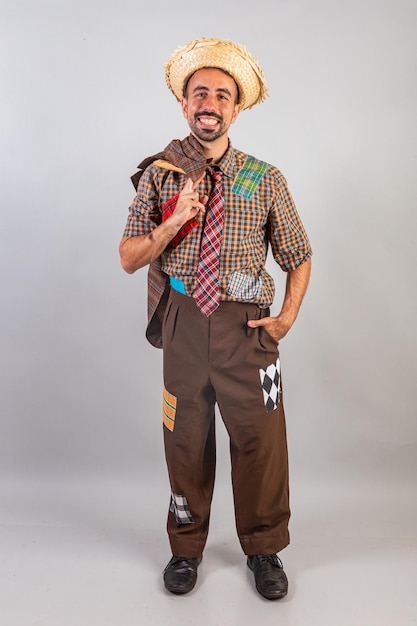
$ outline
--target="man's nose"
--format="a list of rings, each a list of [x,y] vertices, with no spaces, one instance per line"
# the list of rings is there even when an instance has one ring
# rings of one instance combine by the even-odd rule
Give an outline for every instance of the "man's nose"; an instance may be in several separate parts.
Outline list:
[[[215,96],[213,95],[208,94],[205,100],[204,107],[205,107],[207,111],[211,111],[215,112],[216,110],[216,105]]]

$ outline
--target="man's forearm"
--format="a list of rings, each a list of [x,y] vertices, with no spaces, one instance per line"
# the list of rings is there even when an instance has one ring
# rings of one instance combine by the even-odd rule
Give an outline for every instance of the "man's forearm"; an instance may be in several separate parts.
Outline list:
[[[127,273],[131,274],[140,268],[146,266],[160,256],[170,242],[178,231],[178,226],[168,219],[148,234],[129,237],[123,237],[119,247],[120,259],[122,267]]]
[[[308,286],[311,272],[311,260],[308,260],[294,270],[288,272],[287,276],[285,297],[283,303],[279,316],[285,317],[288,321],[288,322],[291,327],[296,318]]]

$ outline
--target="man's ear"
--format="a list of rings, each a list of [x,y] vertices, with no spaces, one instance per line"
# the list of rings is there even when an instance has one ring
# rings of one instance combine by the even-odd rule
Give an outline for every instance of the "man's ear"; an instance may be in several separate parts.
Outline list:
[[[239,103],[237,103],[234,108],[233,115],[232,114],[231,124],[233,124],[236,120],[241,111],[241,104]]]
[[[184,118],[187,119],[187,112],[188,108],[187,104],[187,100],[184,96],[181,101],[181,106]]]

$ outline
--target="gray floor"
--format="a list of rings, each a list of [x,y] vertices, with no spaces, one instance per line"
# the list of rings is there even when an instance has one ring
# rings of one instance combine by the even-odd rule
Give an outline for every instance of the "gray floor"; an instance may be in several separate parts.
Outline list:
[[[211,531],[195,590],[187,596],[178,597],[165,593],[160,574],[170,555],[164,529],[166,485],[161,475],[141,482],[100,480],[26,480],[5,482],[0,486],[1,508],[0,616],[2,626],[125,626],[174,624],[208,626],[277,623],[287,626],[399,626],[417,624],[417,508],[415,496],[406,486],[369,484],[320,488],[316,484],[292,485],[292,544],[281,554],[290,582],[289,596],[278,602],[267,602],[257,594],[234,532],[230,490],[225,480],[216,486]]]

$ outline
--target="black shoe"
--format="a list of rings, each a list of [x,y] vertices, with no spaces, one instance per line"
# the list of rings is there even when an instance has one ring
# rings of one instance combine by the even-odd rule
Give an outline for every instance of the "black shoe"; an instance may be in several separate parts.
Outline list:
[[[265,598],[269,600],[279,599],[285,596],[288,590],[288,581],[281,561],[275,553],[271,555],[264,555],[248,556],[247,561],[247,565],[254,573],[256,588],[259,593]]]
[[[189,558],[173,556],[163,572],[164,583],[167,590],[175,594],[184,594],[190,592],[195,586],[197,579],[197,569],[202,560],[202,557],[196,558]]]

